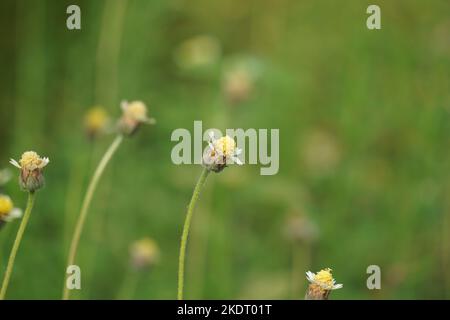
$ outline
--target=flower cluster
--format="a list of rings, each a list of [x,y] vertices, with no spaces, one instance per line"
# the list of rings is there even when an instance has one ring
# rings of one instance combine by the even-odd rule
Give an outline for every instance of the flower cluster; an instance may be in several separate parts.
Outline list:
[[[19,182],[22,188],[23,189],[30,192],[34,192],[38,190],[43,187],[45,182],[43,174],[43,169],[49,162],[49,158],[41,158],[36,152],[32,151],[26,151],[22,156],[18,163],[15,159],[10,159],[10,163],[21,170],[20,173]]]
[[[227,165],[235,163],[239,165],[243,164],[237,156],[243,151],[236,147],[236,143],[231,137],[227,136],[222,137],[216,140],[213,132],[210,132],[210,140],[206,149],[203,155],[203,165],[209,170],[215,172],[219,172],[223,170]]]
[[[309,271],[306,273],[307,279],[310,283],[305,299],[310,300],[327,300],[331,291],[342,288],[344,286],[341,284],[336,284],[331,272],[333,269],[327,268],[320,271],[315,274],[313,272]]]

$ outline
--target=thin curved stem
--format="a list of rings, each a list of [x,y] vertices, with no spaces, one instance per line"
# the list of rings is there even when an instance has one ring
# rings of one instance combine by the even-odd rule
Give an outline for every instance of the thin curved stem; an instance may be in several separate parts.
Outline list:
[[[77,251],[80,238],[83,228],[88,211],[95,191],[100,178],[102,175],[108,163],[120,145],[123,140],[123,135],[118,135],[108,149],[104,155],[96,169],[92,178],[90,182],[85,196],[83,202],[79,216],[77,222],[71,243],[68,259],[67,266],[73,265],[75,261]],[[68,300],[70,296],[70,292],[68,287],[66,283],[67,279],[67,273],[64,281],[63,298],[64,300]]]
[[[205,168],[201,174],[195,187],[188,208],[182,234],[181,241],[179,260],[178,281],[178,300],[183,300],[184,279],[185,259],[187,243],[191,221],[196,204],[199,198],[200,192],[202,188],[205,183],[210,171]]]
[[[0,300],[4,300],[14,265],[15,260],[16,256],[18,250],[24,233],[33,208],[35,197],[35,192],[29,192],[27,206],[15,239],[10,255],[8,262],[7,268],[5,274],[0,293]]]

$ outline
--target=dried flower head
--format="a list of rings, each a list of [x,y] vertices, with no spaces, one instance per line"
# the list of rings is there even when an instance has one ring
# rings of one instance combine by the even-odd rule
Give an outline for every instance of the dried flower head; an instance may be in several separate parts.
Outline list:
[[[243,164],[237,156],[243,151],[241,149],[237,148],[234,139],[228,136],[225,136],[218,139],[215,139],[213,132],[210,132],[210,140],[206,149],[203,155],[203,164],[207,169],[211,171],[218,172],[222,171],[227,165],[235,163],[239,165]]]
[[[147,237],[140,240],[135,241],[130,247],[131,264],[135,269],[140,270],[150,267],[154,266],[158,262],[159,258],[159,248],[157,244],[153,239]]]
[[[93,139],[97,137],[102,134],[106,133],[108,128],[109,122],[109,118],[108,114],[104,108],[100,106],[96,106],[91,108],[86,112],[84,120],[84,127],[87,134],[89,138]]]
[[[44,168],[49,162],[49,158],[41,158],[36,152],[32,151],[26,151],[22,156],[18,163],[15,159],[10,159],[10,163],[20,169],[21,169],[19,180],[21,186],[25,191],[33,192],[43,187],[45,182],[44,177],[42,173]]]
[[[0,194],[0,224],[1,226],[4,222],[8,222],[14,219],[19,218],[22,216],[22,212],[19,208],[14,208],[14,205],[10,197],[2,194]]]
[[[0,170],[0,187],[5,185],[5,184],[11,180],[12,176],[11,170],[10,170],[7,168]]]
[[[323,269],[315,274],[313,272],[309,271],[306,273],[307,279],[310,283],[305,299],[310,300],[327,300],[331,291],[342,288],[344,286],[341,284],[336,284],[331,272],[333,269],[327,268]]]
[[[120,132],[126,135],[132,135],[138,129],[141,124],[154,124],[156,123],[155,119],[147,117],[147,108],[145,104],[141,101],[133,101],[129,103],[126,101],[121,102],[122,116],[119,121],[119,128]]]

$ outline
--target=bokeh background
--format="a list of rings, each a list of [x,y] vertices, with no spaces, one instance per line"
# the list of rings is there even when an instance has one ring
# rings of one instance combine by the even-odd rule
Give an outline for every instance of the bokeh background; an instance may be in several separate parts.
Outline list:
[[[205,128],[280,128],[280,170],[276,176],[260,176],[258,165],[234,166],[210,177],[194,216],[188,248],[186,283],[186,299],[302,299],[307,285],[304,273],[330,267],[343,289],[332,292],[332,299],[363,299],[450,298],[450,113],[450,2],[445,0],[353,1],[320,0],[316,1],[281,0],[55,1],[0,1],[0,168],[8,167],[9,158],[19,158],[22,152],[31,148],[52,161],[45,171],[47,186],[38,194],[37,203],[21,245],[7,298],[60,299],[69,244],[85,189],[96,164],[114,136],[107,133],[88,140],[84,116],[91,106],[102,105],[114,120],[120,115],[119,103],[123,99],[145,101],[158,125],[145,127],[123,144],[108,167],[96,193],[82,237],[77,261],[82,271],[82,290],[73,294],[74,299],[175,299],[179,242],[187,204],[202,167],[198,165],[175,166],[171,161],[171,132],[177,128],[193,129],[193,120],[202,120]],[[129,245],[144,237],[151,237],[159,244],[160,260],[152,269],[139,272],[130,267]],[[1,278],[20,221],[13,221],[0,230]],[[382,16],[382,30],[371,31],[366,28],[368,4],[379,4]],[[382,289],[370,291],[366,286],[366,266],[379,265],[382,273]],[[66,7],[71,4],[80,5],[82,30],[66,29]],[[13,198],[15,205],[23,208],[27,198],[13,179],[2,190]]]

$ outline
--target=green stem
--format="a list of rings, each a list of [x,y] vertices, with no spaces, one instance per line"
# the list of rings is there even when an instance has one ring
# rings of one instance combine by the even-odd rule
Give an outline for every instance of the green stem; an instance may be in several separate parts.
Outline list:
[[[205,168],[201,174],[195,187],[193,193],[191,200],[189,204],[184,225],[183,230],[181,241],[179,260],[178,281],[178,300],[183,300],[184,277],[185,261],[186,249],[189,231],[190,226],[193,213],[194,209],[199,197],[202,186],[205,184],[207,176],[208,176],[210,171]]]
[[[28,200],[27,205],[24,216],[22,219],[19,229],[17,233],[9,259],[1,290],[0,295],[0,300],[4,300],[10,279],[14,265],[15,260],[17,252],[19,247],[30,216],[34,204],[35,196],[35,192],[30,192],[28,196]]]
[[[118,135],[106,152],[98,165],[90,182],[85,196],[77,222],[71,243],[67,265],[67,266],[74,265],[76,255],[80,238],[83,228],[88,211],[91,202],[99,180],[103,173],[105,168],[115,152],[118,148],[123,140],[123,135]],[[70,292],[66,283],[67,281],[67,273],[64,281],[63,298],[64,300],[68,300],[70,296]]]

